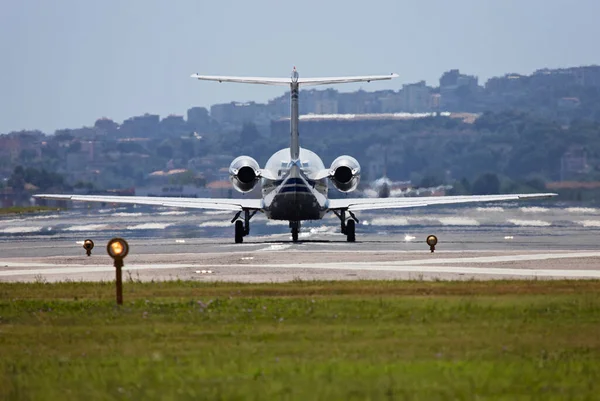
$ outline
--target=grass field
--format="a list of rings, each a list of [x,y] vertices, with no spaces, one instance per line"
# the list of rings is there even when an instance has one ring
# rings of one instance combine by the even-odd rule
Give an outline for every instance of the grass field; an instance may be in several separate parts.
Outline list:
[[[16,206],[14,207],[0,208],[0,215],[23,214],[29,214],[47,212],[64,210],[56,207],[40,206]]]
[[[600,281],[436,282],[295,282],[284,284],[247,284],[176,282],[154,283],[125,282],[123,307],[115,307],[113,283],[0,284],[0,400],[193,400],[206,399],[297,400],[404,399],[412,400],[463,399],[543,400],[600,398]]]

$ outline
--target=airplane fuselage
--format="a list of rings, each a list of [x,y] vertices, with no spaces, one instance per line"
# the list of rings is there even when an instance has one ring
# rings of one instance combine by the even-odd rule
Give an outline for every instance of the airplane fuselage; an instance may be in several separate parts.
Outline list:
[[[289,148],[285,148],[274,154],[264,168],[270,170],[277,179],[273,180],[263,178],[261,181],[264,212],[269,219],[294,221],[315,220],[322,219],[328,208],[327,194],[328,190],[328,183],[326,178],[314,179],[316,173],[324,168],[322,160],[313,152],[303,148],[299,148],[299,156],[297,160],[292,160]]]

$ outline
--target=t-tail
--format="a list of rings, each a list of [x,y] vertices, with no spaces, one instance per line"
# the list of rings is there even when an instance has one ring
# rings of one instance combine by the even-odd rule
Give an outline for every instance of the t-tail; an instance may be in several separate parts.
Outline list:
[[[294,162],[299,159],[300,150],[299,139],[299,82],[298,84],[299,74],[294,66],[291,76],[290,95],[291,99],[290,122],[290,153],[291,161]]]
[[[290,155],[292,161],[298,160],[300,151],[299,138],[299,92],[300,86],[310,86],[332,84],[360,82],[367,82],[381,80],[388,80],[399,76],[398,74],[365,76],[343,77],[313,78],[300,78],[295,66],[290,78],[273,78],[251,77],[225,76],[210,76],[195,74],[190,75],[195,79],[222,82],[232,82],[256,84],[270,85],[289,86],[291,99],[290,128]]]

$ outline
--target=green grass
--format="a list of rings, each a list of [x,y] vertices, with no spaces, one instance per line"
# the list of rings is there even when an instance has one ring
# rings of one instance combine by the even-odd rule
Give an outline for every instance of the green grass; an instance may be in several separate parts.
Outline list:
[[[15,206],[16,207],[0,208],[0,215],[21,214],[28,214],[46,212],[64,210],[56,207],[40,206],[25,206],[21,207]]]
[[[399,399],[419,400],[476,399],[528,400],[533,399],[598,399],[600,392],[600,281],[438,282],[295,282],[283,284],[243,284],[181,282],[145,283],[125,282],[124,306],[115,307],[113,283],[0,283],[0,400],[103,400],[294,399],[298,400]]]

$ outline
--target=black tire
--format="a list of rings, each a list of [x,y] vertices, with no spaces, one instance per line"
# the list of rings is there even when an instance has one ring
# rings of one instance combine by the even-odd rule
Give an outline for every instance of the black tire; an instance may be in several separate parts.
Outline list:
[[[298,241],[299,231],[297,228],[292,228],[292,240],[293,242],[297,242]]]
[[[349,220],[346,224],[346,229],[347,241],[350,242],[355,242],[355,221],[353,220]]]
[[[243,242],[244,232],[244,224],[241,220],[237,220],[235,223],[235,243],[241,243]]]

